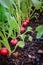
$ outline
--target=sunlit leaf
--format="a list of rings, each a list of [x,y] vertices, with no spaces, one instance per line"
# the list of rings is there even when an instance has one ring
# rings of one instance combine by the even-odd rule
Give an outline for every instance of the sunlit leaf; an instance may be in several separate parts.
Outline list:
[[[4,46],[8,49],[9,52],[11,52],[11,49],[7,39],[4,38],[3,40],[4,42],[3,41]]]
[[[17,45],[22,48],[26,45],[25,44],[23,41],[19,41]]]
[[[20,34],[20,28],[15,18],[10,15],[9,13],[5,13],[9,24],[9,35],[13,34],[12,33],[12,30],[14,30]]]
[[[0,50],[2,47],[1,42],[0,44]]]
[[[4,6],[6,8],[8,8],[12,6],[13,1],[11,0],[0,0],[0,4]]]
[[[29,41],[31,42],[33,38],[31,38],[33,37],[29,35],[28,38]]]
[[[41,2],[38,0],[32,0],[33,3],[36,8],[36,9],[40,9],[41,5]]]
[[[36,38],[41,38],[41,37],[43,34],[43,25],[39,25],[41,26],[36,27],[37,34]]]
[[[24,40],[26,36],[27,35],[22,34],[21,36],[20,34],[21,39]]]
[[[4,44],[4,45],[9,51],[10,53],[11,51],[10,46],[7,39],[6,38],[2,33],[0,30],[0,36],[2,39],[2,44]],[[4,33],[4,32],[3,31],[3,33]]]
[[[32,27],[29,26],[27,29],[27,31],[32,31]]]
[[[0,22],[4,22],[6,19],[5,12],[5,8],[4,7],[0,5]]]

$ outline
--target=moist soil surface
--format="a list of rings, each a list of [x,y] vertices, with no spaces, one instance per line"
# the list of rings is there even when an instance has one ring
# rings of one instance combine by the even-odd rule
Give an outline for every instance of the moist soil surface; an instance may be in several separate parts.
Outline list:
[[[25,41],[25,47],[22,49],[18,47],[14,53],[9,56],[0,56],[0,65],[43,65],[43,38],[42,40],[38,40],[36,39],[36,35],[35,28],[40,25],[43,25],[43,14],[41,12],[38,17],[38,20],[35,20],[35,18],[32,18],[30,24],[29,22],[29,26],[31,26],[32,27],[34,32],[33,33],[29,33],[28,31],[27,36],[29,34],[33,37],[33,41],[31,42],[28,41],[28,38],[25,38],[24,43]],[[39,14],[39,11],[38,12]],[[12,47],[13,49],[13,46]]]

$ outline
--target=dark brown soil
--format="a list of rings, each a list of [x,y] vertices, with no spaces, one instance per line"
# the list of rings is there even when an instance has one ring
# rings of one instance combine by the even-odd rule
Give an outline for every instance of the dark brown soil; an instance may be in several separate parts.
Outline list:
[[[26,37],[25,42],[25,47],[22,49],[18,47],[14,53],[12,54],[10,55],[12,56],[0,56],[0,65],[43,65],[43,39],[41,43],[40,39],[39,42],[36,38],[35,40],[36,31],[35,33],[35,28],[40,25],[43,25],[43,14],[40,13],[38,18],[38,22],[37,20],[34,19],[36,18],[31,19],[31,23],[30,21],[29,26],[31,26],[33,29],[34,33],[31,33],[32,37],[33,35],[33,41],[31,42],[28,41]],[[27,34],[28,34],[28,33],[27,32]]]

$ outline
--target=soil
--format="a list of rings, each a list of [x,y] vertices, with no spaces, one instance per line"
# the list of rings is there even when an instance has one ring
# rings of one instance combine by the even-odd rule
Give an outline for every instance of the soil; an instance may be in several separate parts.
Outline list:
[[[0,56],[0,65],[43,65],[43,38],[41,41],[36,39],[36,35],[35,28],[40,25],[43,25],[43,14],[41,12],[38,17],[38,21],[34,18],[32,18],[30,24],[29,22],[29,27],[30,25],[33,29],[34,33],[26,33],[32,35],[33,39],[32,43],[31,41],[30,43],[26,37],[24,41],[25,43],[25,47],[22,49],[18,47],[14,53],[9,56]],[[35,11],[38,12],[39,14],[39,11]]]

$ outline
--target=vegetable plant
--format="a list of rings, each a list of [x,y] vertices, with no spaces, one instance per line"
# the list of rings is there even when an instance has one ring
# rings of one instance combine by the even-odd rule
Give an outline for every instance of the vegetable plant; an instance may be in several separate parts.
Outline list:
[[[28,1],[24,0],[0,0],[0,46],[1,54],[4,53],[3,55],[7,55],[8,53],[9,52],[10,55],[11,53],[15,52],[15,51],[18,46],[22,48],[24,48],[25,45],[24,40],[26,36],[26,33],[29,32],[33,32],[32,27],[28,26],[28,25],[31,21],[30,20],[34,15],[35,10],[37,9],[37,10],[41,8],[42,5],[41,4],[42,2],[38,0],[26,0]],[[13,49],[12,51],[9,43],[9,40],[8,40],[10,37],[11,39],[10,43],[14,45],[15,45],[14,51]],[[28,36],[30,41],[32,41],[32,38],[29,34]],[[23,39],[18,41],[19,40],[17,38]],[[33,11],[32,7],[35,7]],[[16,32],[18,34],[16,37]],[[6,48],[3,48],[4,45]],[[8,52],[6,51],[8,50]],[[38,5],[39,5],[39,6],[38,7]],[[28,7],[27,8],[27,6],[28,6]],[[36,29],[36,31],[37,31],[37,30]],[[38,30],[38,32],[39,32],[39,31]]]

